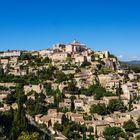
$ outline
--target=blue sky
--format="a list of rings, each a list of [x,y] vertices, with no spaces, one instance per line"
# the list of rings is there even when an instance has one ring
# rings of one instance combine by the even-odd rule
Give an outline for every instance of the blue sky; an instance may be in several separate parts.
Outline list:
[[[76,39],[94,50],[108,50],[112,53],[118,56],[123,60],[127,60],[140,59],[140,1],[138,0],[0,0],[0,50],[15,49],[26,49],[30,50],[34,49],[42,49],[52,47],[52,44],[57,43],[66,43]]]

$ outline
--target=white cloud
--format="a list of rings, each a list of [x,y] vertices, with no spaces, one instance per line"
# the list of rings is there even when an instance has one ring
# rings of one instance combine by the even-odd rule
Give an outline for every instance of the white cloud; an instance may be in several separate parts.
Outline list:
[[[118,55],[120,56],[116,56],[119,58],[123,58],[123,55]]]

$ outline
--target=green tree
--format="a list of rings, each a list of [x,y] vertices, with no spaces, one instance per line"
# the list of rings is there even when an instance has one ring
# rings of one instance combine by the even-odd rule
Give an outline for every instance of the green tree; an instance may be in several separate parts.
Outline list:
[[[113,140],[114,139],[115,140],[119,140],[119,137],[122,137],[122,133],[124,133],[124,131],[119,127],[106,127],[103,133],[103,134],[105,137],[106,138],[111,138]]]
[[[35,100],[34,100],[30,98],[26,101],[27,112],[32,116],[36,115],[35,114],[35,107],[36,103]]]
[[[116,90],[116,95],[119,96],[120,99],[120,95],[124,93],[123,92],[121,86],[121,82],[119,80],[119,85]]]
[[[86,136],[86,132],[84,132],[83,135],[83,140],[87,140]]]
[[[8,138],[10,134],[12,127],[12,123],[14,115],[14,113],[13,109],[11,109],[7,112],[8,111],[4,112],[0,112],[0,137],[1,135],[0,140],[1,138],[2,137],[7,137]]]
[[[64,97],[63,98],[63,93],[59,91],[61,90],[57,89],[54,91],[54,101],[58,106],[59,102],[61,102],[62,101]]]
[[[105,105],[106,104],[99,104],[95,105],[95,104],[91,106],[90,111],[92,113],[96,113],[100,115],[106,115],[107,113],[107,109]]]
[[[59,84],[60,83],[67,80],[67,76],[65,75],[66,74],[61,71],[58,71],[56,74],[56,80]]]
[[[5,100],[6,103],[9,104],[15,103],[16,100],[15,95],[13,92],[12,94],[8,94],[6,99]]]
[[[16,90],[17,98],[16,103],[17,101],[18,108],[14,116],[12,131],[11,139],[14,140],[16,140],[21,133],[23,131],[27,131],[27,119],[25,115],[25,109],[23,105],[25,101],[24,97],[23,99],[24,95],[23,90],[23,86],[19,84],[18,83]]]
[[[22,60],[30,60],[32,58],[31,53],[26,53],[22,52],[20,57],[17,59]]]
[[[19,136],[17,140],[38,140],[39,138],[39,133],[38,132],[34,132],[30,134],[26,132],[22,132],[20,136]]]
[[[94,131],[93,127],[90,126],[88,129],[88,132],[93,132]]]
[[[82,67],[90,66],[92,64],[90,62],[86,61],[85,61],[81,64],[81,68]]]
[[[90,131],[89,140],[94,140],[94,137],[91,133]]]
[[[35,102],[34,106],[33,104],[34,109],[31,111],[34,111],[34,114],[39,114],[44,113],[44,109],[46,108],[44,105],[44,103],[46,103],[44,99],[45,99],[46,96],[42,93],[41,93],[36,97]]]
[[[134,132],[135,129],[136,131],[136,124],[131,120],[126,121],[128,122],[124,122],[123,127],[125,130],[125,131],[130,132]]]
[[[56,132],[56,130],[62,132],[63,130],[63,125],[60,124],[56,122],[54,125],[54,127],[53,127]]]
[[[73,111],[74,111],[75,107],[73,100],[71,103],[71,107],[70,110]]]
[[[52,61],[47,57],[46,57],[41,61],[44,63],[50,63]]]
[[[73,57],[69,56],[67,58],[66,56],[66,61],[70,64],[72,62],[72,58]]]
[[[119,111],[124,111],[125,109],[123,102],[119,99],[114,99],[110,100],[108,105],[108,109],[110,112]]]
[[[133,101],[130,99],[128,103],[128,111],[131,111],[133,107],[133,103],[132,105]]]
[[[75,108],[74,101],[76,98],[73,94],[70,98],[71,100],[71,106],[70,110],[73,111],[74,111]]]
[[[87,129],[85,125],[83,124],[84,125],[79,125],[78,128],[78,130],[82,133],[86,132]]]
[[[68,89],[67,89],[69,93],[73,94],[77,94],[78,92],[78,87],[76,87],[76,85],[74,81],[72,81],[68,83]]]
[[[47,83],[44,85],[46,92],[46,94],[49,95],[53,95],[53,91],[52,88],[51,83]]]
[[[4,74],[4,71],[2,67],[0,65],[0,78],[3,78]]]

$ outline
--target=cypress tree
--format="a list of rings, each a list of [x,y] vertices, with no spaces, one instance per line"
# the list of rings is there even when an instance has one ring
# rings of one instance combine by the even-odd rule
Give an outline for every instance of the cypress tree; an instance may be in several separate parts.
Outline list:
[[[17,96],[17,100],[16,100],[18,107],[18,108],[14,116],[12,131],[10,140],[11,139],[12,140],[16,140],[23,130],[25,133],[27,130],[27,119],[25,113],[26,115],[25,110],[25,109],[23,105],[25,101],[24,98],[23,87],[21,85],[17,85],[16,92]]]

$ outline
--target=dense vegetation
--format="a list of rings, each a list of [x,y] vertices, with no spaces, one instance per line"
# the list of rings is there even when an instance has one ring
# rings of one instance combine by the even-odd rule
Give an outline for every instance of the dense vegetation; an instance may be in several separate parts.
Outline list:
[[[24,96],[23,87],[22,85],[17,85],[16,90],[16,102],[18,106],[17,110],[13,111],[12,108],[10,111],[2,113],[1,111],[0,114],[0,130],[1,135],[0,139],[17,140],[15,139],[22,140],[31,140],[33,136],[33,138],[38,140],[38,139],[42,140],[49,139],[49,137],[47,133],[46,134],[40,130],[35,126],[30,123],[30,120],[27,119],[27,115],[25,105],[25,103],[27,99],[25,95]]]
[[[120,99],[114,99],[110,100],[108,105],[107,106],[104,104],[100,104],[102,103],[96,104],[98,105],[95,104],[91,106],[90,111],[92,113],[96,113],[100,115],[106,115],[114,112],[115,111],[119,111],[123,112],[127,109],[126,108],[123,103]]]
[[[89,140],[94,140],[94,138],[92,134],[91,136],[91,132],[93,132],[93,128],[92,127],[87,130],[86,126],[84,125],[85,124],[81,125],[72,121],[68,121],[67,119],[63,125],[58,123],[55,123],[54,126],[54,130],[57,130],[58,132],[62,132],[62,134],[63,134],[69,139],[76,139],[74,140],[78,139]],[[85,137],[87,136],[85,134],[86,131],[90,132],[89,139]]]
[[[140,73],[140,63],[134,63],[130,61],[131,62],[121,62],[121,66],[124,67],[128,67],[129,69],[130,71],[130,69],[137,73]]]

